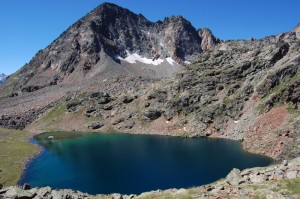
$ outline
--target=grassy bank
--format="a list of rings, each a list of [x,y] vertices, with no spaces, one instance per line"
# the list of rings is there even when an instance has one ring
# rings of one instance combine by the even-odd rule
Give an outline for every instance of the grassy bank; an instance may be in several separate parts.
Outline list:
[[[28,142],[28,140],[33,136],[30,133],[23,131],[12,130],[0,128],[0,184],[3,184],[4,186],[15,185],[20,178],[22,174],[23,169],[25,165],[28,160],[39,152],[39,148],[35,145]]]

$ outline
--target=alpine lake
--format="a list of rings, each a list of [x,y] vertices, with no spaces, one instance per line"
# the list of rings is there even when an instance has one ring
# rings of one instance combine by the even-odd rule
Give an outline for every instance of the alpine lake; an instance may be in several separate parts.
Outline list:
[[[259,155],[249,153],[242,149],[240,142],[225,139],[209,138],[192,138],[172,137],[152,135],[137,135],[112,133],[108,134],[91,134],[74,136],[73,134],[65,132],[66,133],[47,133],[39,135],[32,141],[41,146],[42,152],[28,163],[19,184],[29,183],[30,185],[39,187],[48,186],[61,189],[72,189],[91,194],[108,194],[112,193],[131,194],[137,194],[153,190],[175,188],[188,188],[210,183],[225,177],[234,168],[242,169],[260,166],[266,166],[270,164],[272,160],[270,158]]]

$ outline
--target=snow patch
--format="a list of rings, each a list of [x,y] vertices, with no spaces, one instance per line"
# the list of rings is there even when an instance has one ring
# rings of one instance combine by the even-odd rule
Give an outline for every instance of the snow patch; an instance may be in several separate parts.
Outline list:
[[[141,56],[136,53],[131,54],[127,51],[128,56],[125,58],[121,58],[123,57],[118,56],[118,59],[134,64],[135,63],[138,61],[139,62],[147,64],[158,65],[164,62],[164,60],[159,58],[154,60],[152,59],[151,59],[144,57]]]
[[[128,56],[125,58],[123,58],[119,56],[115,57],[118,59],[129,63],[134,64],[138,62],[140,62],[146,64],[159,65],[166,61],[173,66],[177,63],[170,57],[163,59],[159,58],[154,60],[146,57],[142,57],[142,56],[136,53],[131,54],[131,53],[128,52],[130,51],[126,51]]]
[[[176,62],[170,57],[166,58],[167,61],[173,66]]]

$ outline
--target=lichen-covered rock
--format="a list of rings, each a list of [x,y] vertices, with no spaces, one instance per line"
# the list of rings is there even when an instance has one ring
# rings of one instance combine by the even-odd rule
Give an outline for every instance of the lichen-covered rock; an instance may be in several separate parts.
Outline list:
[[[231,185],[238,185],[242,183],[243,181],[244,183],[244,180],[239,169],[234,168],[226,177],[226,181]]]

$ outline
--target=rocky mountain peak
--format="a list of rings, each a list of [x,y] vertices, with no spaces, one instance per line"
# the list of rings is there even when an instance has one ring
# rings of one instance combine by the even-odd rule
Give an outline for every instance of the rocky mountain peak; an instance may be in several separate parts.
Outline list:
[[[300,39],[300,23],[298,24],[297,25],[297,26],[291,31],[295,33],[297,38]]]
[[[27,91],[38,90],[42,88],[58,84],[75,84],[88,78],[91,79],[100,76],[104,79],[121,75],[138,76],[143,76],[152,78],[165,77],[170,76],[179,70],[181,70],[186,63],[193,62],[204,50],[212,48],[219,40],[212,35],[211,31],[203,31],[200,35],[188,20],[181,16],[172,16],[164,19],[164,21],[152,22],[146,19],[143,15],[134,13],[127,9],[111,3],[104,3],[76,22],[45,49],[38,52],[28,64],[24,66],[18,75],[19,80],[15,85],[14,92]]]
[[[100,21],[114,21],[115,18],[118,18],[123,17],[124,19],[129,18],[133,18],[137,19],[139,18],[148,21],[144,16],[140,14],[136,14],[125,8],[124,8],[112,3],[103,3],[87,15],[87,17],[98,17],[102,20]]]
[[[292,31],[295,32],[300,32],[300,23],[298,24],[297,25]]]
[[[220,39],[215,37],[210,29],[206,28],[202,28],[198,30],[198,35],[199,33],[200,38],[202,38],[201,44],[201,48],[205,51],[206,50],[212,49],[215,45],[221,42],[221,40]]]
[[[0,84],[4,83],[7,77],[4,73],[1,73],[0,76]]]

